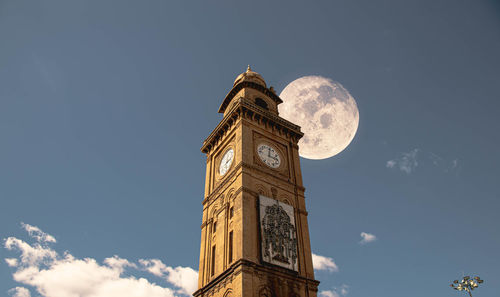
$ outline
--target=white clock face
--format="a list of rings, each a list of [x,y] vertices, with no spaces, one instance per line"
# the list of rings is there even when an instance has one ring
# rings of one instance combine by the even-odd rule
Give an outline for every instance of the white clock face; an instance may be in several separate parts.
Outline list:
[[[222,159],[220,163],[219,172],[221,176],[225,174],[229,169],[231,165],[234,158],[234,152],[232,148],[228,150],[227,150]]]
[[[280,156],[278,152],[272,147],[266,144],[259,144],[257,148],[257,151],[260,158],[265,164],[272,168],[277,168],[280,166],[281,162]]]

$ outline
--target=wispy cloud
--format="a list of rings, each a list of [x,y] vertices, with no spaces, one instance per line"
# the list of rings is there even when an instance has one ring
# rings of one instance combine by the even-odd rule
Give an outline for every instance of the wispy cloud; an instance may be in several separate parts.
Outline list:
[[[15,265],[16,267],[23,266],[34,266],[39,264],[50,263],[56,260],[57,256],[56,252],[48,247],[43,246],[39,243],[35,243],[31,245],[24,241],[14,237],[10,237],[5,240],[4,245],[5,249],[11,250],[18,249],[21,253],[20,258],[15,261],[10,258],[5,261],[10,265]]]
[[[169,267],[157,259],[149,260],[141,259],[138,264],[116,256],[107,258],[101,263],[91,258],[77,259],[67,251],[61,255],[48,245],[55,242],[54,237],[43,232],[37,227],[26,224],[21,224],[35,242],[29,243],[15,237],[9,237],[4,240],[4,247],[10,251],[17,251],[21,254],[16,258],[6,258],[5,260],[8,265],[15,268],[13,275],[14,280],[24,285],[33,287],[43,297],[62,296],[101,297],[123,297],[127,296],[142,297],[173,297],[178,294],[189,295],[196,289],[197,272],[189,267]],[[136,277],[131,274],[135,272],[139,273],[148,272],[162,278],[175,288],[160,286],[142,277]],[[30,297],[30,291],[23,287],[17,287],[8,291],[13,297]],[[152,269],[152,265],[161,265],[157,270]]]
[[[324,291],[320,291],[319,296],[326,297],[340,297],[340,295],[337,291],[333,290],[322,290]]]
[[[320,291],[319,296],[322,297],[342,297],[347,295],[348,293],[349,286],[345,285],[347,284],[342,284],[341,286],[337,288],[337,287],[331,290],[326,290]]]
[[[441,170],[446,173],[453,172],[457,172],[459,169],[461,164],[460,163],[458,159],[447,159],[432,152],[429,152],[428,154],[427,152],[428,158],[431,162],[433,166]]]
[[[39,242],[46,242],[55,243],[56,239],[52,236],[44,232],[37,227],[21,222],[21,226],[28,232],[30,236],[37,240]]]
[[[337,265],[332,258],[327,257],[318,255],[312,253],[312,256],[313,266],[315,270],[324,270],[332,272],[337,272],[340,270],[339,269]]]
[[[393,168],[398,169],[407,174],[410,174],[418,166],[418,162],[417,160],[419,149],[416,148],[406,153],[401,153],[399,157],[395,159],[390,160],[386,162],[386,167],[389,168]]]
[[[16,287],[9,290],[8,291],[9,295],[10,293],[12,297],[31,297],[31,294],[29,290],[23,287]]]
[[[386,167],[389,168],[399,170],[407,174],[410,174],[415,171],[417,167],[424,167],[437,169],[442,172],[447,173],[458,173],[460,168],[461,163],[458,158],[452,159],[443,157],[435,153],[426,151],[416,148],[408,152],[404,152],[399,154],[399,156],[386,162]]]
[[[360,235],[362,239],[361,240],[359,243],[363,245],[377,240],[377,237],[373,234],[367,233],[362,231]]]

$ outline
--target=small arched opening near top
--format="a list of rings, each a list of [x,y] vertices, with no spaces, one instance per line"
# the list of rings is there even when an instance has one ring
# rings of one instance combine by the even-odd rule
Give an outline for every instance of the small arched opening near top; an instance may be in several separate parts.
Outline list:
[[[255,104],[260,107],[266,110],[270,110],[269,109],[267,102],[264,99],[260,98],[255,98]]]

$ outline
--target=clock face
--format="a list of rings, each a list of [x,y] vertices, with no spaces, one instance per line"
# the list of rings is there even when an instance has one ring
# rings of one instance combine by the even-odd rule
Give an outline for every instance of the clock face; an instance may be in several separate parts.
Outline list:
[[[272,147],[266,144],[259,144],[257,148],[257,151],[260,158],[266,165],[272,168],[277,168],[280,166],[281,162],[280,156],[278,152]]]
[[[222,159],[220,163],[219,172],[221,176],[225,174],[229,169],[231,165],[234,158],[234,152],[232,148],[228,150],[227,150]]]

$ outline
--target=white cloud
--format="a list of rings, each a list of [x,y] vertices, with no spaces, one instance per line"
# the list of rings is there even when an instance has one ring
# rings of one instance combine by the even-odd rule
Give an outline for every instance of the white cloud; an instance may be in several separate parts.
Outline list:
[[[332,258],[317,255],[313,253],[312,256],[313,266],[315,270],[326,270],[332,272],[338,272],[339,270],[338,266],[337,265]]]
[[[13,274],[14,280],[25,285],[32,286],[41,296],[48,297],[143,297],[175,297],[176,293],[187,294],[188,290],[196,290],[197,272],[189,267],[170,267],[160,262],[165,273],[165,280],[178,288],[177,290],[155,284],[142,277],[136,277],[132,275],[133,271],[139,269],[137,264],[116,256],[104,259],[102,264],[91,258],[77,259],[68,252],[61,255],[47,246],[40,244],[40,242],[56,242],[46,238],[54,238],[42,232],[39,228],[27,225],[26,231],[35,233],[33,237],[37,242],[31,244],[14,237],[10,237],[5,240],[5,248],[11,251],[20,251],[19,260],[15,258],[9,258],[5,259],[8,265],[17,269]],[[25,288],[17,287],[11,290],[15,297],[29,297],[29,291]],[[154,270],[147,269],[145,270],[155,275]],[[155,260],[141,260],[147,262]],[[126,270],[128,275],[123,275]]]
[[[146,270],[147,271],[152,274],[159,277],[164,277],[165,275],[168,271],[167,267],[161,260],[157,259],[152,259],[146,260],[144,259],[140,259],[139,262]]]
[[[418,166],[418,162],[417,160],[419,149],[416,148],[411,151],[407,153],[401,153],[400,157],[386,162],[386,167],[389,168],[396,168],[408,174],[409,174],[414,171],[417,166]]]
[[[182,289],[181,292],[190,295],[196,291],[197,287],[198,276],[198,272],[189,267],[182,267],[178,267],[172,268],[169,267],[169,271],[167,279],[169,282]]]
[[[5,240],[4,247],[9,250],[19,250],[21,253],[21,263],[25,265],[37,265],[46,262],[55,261],[57,254],[54,250],[43,246],[38,243],[31,245],[21,240],[14,237],[10,237]]]
[[[324,290],[319,293],[319,296],[322,297],[337,297],[346,296],[348,293],[348,286],[344,284],[342,284],[339,288],[335,288],[332,290]]]
[[[179,266],[174,268],[166,266],[161,260],[157,259],[149,259],[151,260],[140,259],[139,263],[143,265],[146,270],[152,274],[165,279],[172,284],[180,288],[179,292],[187,295],[191,295],[197,288],[198,272],[189,267],[183,267]]]
[[[358,243],[362,244],[366,244],[374,241],[378,239],[377,238],[374,234],[367,233],[365,232],[361,232],[360,236],[362,237],[362,240]]]
[[[61,297],[66,296],[71,297],[84,296],[95,297],[135,296],[174,297],[172,289],[164,288],[149,282],[145,278],[125,277],[122,276],[119,268],[115,268],[99,264],[96,260],[88,258],[84,259],[76,259],[72,257],[67,257],[55,261],[46,269],[40,269],[40,267],[32,266],[21,269],[14,273],[14,280],[21,283],[35,287],[42,296],[51,297]]]
[[[28,232],[30,236],[34,238],[39,242],[46,242],[55,243],[56,239],[52,236],[44,232],[37,227],[21,222],[21,226]]]
[[[6,258],[5,260],[8,266],[12,267],[16,267],[18,264],[18,260],[15,258]]]
[[[30,291],[27,289],[23,287],[16,287],[9,290],[8,293],[12,295],[12,297],[31,297]]]
[[[126,267],[130,267],[135,268],[137,267],[136,264],[132,263],[125,259],[120,258],[116,255],[112,256],[114,257],[104,259],[104,261],[103,262],[110,267],[119,271],[121,275]]]
[[[332,290],[324,290],[319,293],[319,296],[330,297],[340,297],[340,296],[336,291]]]

